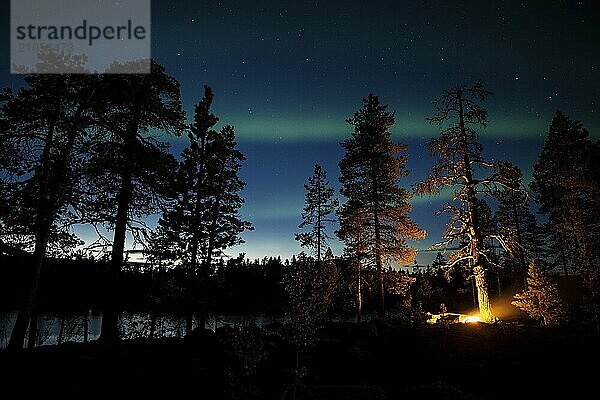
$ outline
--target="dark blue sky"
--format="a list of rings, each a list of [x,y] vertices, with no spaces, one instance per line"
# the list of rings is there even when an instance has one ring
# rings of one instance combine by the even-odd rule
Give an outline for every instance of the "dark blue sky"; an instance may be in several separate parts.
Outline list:
[[[600,67],[600,11],[593,1],[294,1],[152,1],[152,56],[181,82],[184,106],[190,117],[206,83],[215,90],[214,112],[223,123],[235,125],[240,148],[248,158],[241,173],[246,182],[244,216],[254,223],[256,230],[244,235],[247,243],[231,252],[245,251],[250,258],[268,255],[288,256],[301,250],[293,239],[303,203],[303,184],[317,162],[327,169],[331,182],[337,187],[338,163],[343,154],[338,142],[352,132],[343,121],[361,106],[361,98],[373,92],[396,113],[396,124],[392,129],[395,139],[409,145],[409,167],[413,172],[403,183],[408,187],[424,176],[433,162],[421,147],[424,141],[438,132],[424,121],[433,111],[431,101],[447,87],[482,79],[494,95],[487,103],[491,124],[481,135],[487,153],[491,158],[512,160],[530,176],[548,125],[557,108],[584,123],[595,139],[599,137]],[[416,246],[422,249],[439,239],[445,219],[432,215],[441,200],[415,199],[412,217],[429,232],[428,238]],[[19,78],[9,75],[9,1],[2,0],[1,26],[0,81],[2,86],[19,84]],[[172,144],[177,154],[186,143],[182,141]],[[335,253],[340,254],[341,244],[331,243]],[[429,262],[430,256],[422,253],[418,261]]]

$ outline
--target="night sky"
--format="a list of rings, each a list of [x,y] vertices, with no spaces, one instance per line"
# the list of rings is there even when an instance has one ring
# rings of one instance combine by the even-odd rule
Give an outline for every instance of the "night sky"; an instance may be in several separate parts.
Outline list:
[[[288,257],[301,250],[294,238],[304,200],[304,183],[317,162],[327,170],[331,183],[338,189],[338,163],[343,154],[338,142],[353,132],[345,122],[371,92],[396,113],[396,125],[391,129],[395,140],[408,144],[410,176],[402,183],[408,188],[426,174],[433,162],[421,145],[439,131],[424,120],[433,112],[431,101],[445,89],[460,83],[471,84],[480,78],[494,94],[486,103],[491,124],[481,134],[485,154],[494,159],[508,159],[522,168],[528,180],[554,113],[558,108],[574,119],[581,120],[594,138],[600,137],[600,11],[593,1],[347,1],[273,2],[251,1],[152,1],[152,56],[181,82],[184,107],[191,120],[193,107],[203,94],[203,84],[211,85],[215,93],[213,111],[220,119],[219,127],[231,123],[236,129],[239,146],[247,157],[241,175],[247,183],[243,216],[253,222],[256,230],[243,235],[247,244],[230,250],[231,256],[244,251],[250,258],[277,255]],[[442,199],[414,199],[412,218],[428,231],[428,238],[415,245],[422,249],[439,240],[446,218],[432,216]],[[9,75],[9,0],[1,0],[0,85],[19,86],[21,78]],[[173,142],[173,152],[178,155],[185,144],[184,139]],[[421,253],[418,262],[430,262],[433,253]],[[334,254],[341,254],[342,245],[333,241]]]

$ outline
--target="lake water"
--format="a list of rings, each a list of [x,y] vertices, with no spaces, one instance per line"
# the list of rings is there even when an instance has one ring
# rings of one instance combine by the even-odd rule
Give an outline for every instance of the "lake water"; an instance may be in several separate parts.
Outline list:
[[[38,332],[37,345],[51,345],[69,341],[84,342],[85,322],[86,318],[88,322],[88,341],[97,340],[100,334],[102,319],[102,315],[89,313],[87,315],[69,314],[42,314],[38,316]],[[152,321],[150,313],[128,312],[122,312],[120,316],[120,324],[121,337],[125,339],[148,338],[150,334]],[[208,316],[204,328],[214,330],[223,326],[234,326],[246,323],[252,323],[263,326],[276,321],[281,321],[281,318],[269,317],[263,314],[257,314],[248,316],[236,315],[223,315],[213,314]],[[156,315],[154,333],[154,337],[183,337],[185,333],[185,317],[169,314]],[[0,312],[0,349],[7,346],[17,313],[16,311]]]

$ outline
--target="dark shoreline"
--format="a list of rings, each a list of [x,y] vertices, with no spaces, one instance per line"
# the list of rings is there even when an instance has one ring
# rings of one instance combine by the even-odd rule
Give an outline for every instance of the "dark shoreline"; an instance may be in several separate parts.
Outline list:
[[[298,398],[321,399],[413,399],[497,399],[554,396],[563,391],[573,396],[586,394],[595,387],[596,368],[589,361],[600,357],[600,337],[594,334],[563,329],[547,329],[517,324],[457,324],[446,327],[434,326],[411,328],[396,326],[383,322],[359,324],[330,323],[320,330],[316,347],[302,355],[299,362],[306,367],[306,374],[297,389]],[[256,373],[249,377],[240,372],[240,355],[227,349],[223,341],[227,328],[216,332],[198,331],[191,337],[180,339],[129,340],[114,345],[67,343],[60,346],[42,346],[34,350],[17,353],[0,352],[0,374],[7,387],[21,387],[27,395],[46,395],[57,390],[64,397],[102,398],[120,395],[169,397],[197,393],[202,398],[236,398],[232,393],[245,393],[243,398],[280,399],[293,387],[295,368],[295,349],[268,328],[262,330],[261,340],[266,356],[256,367]],[[241,374],[237,381],[230,378],[237,373]],[[233,392],[227,385],[238,385]],[[252,393],[244,391],[251,385]]]

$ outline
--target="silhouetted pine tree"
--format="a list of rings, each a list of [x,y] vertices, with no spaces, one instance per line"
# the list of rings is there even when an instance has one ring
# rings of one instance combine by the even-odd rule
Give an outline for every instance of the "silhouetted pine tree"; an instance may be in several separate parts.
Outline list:
[[[480,315],[482,321],[491,321],[495,319],[493,314],[489,297],[487,270],[493,259],[488,240],[496,239],[505,247],[502,235],[495,232],[484,220],[482,200],[477,198],[478,193],[495,195],[502,190],[521,190],[519,176],[512,165],[506,162],[489,162],[482,157],[482,147],[474,127],[478,126],[485,127],[487,120],[487,111],[478,104],[492,93],[483,88],[482,82],[478,82],[471,87],[461,85],[445,91],[443,95],[435,101],[437,109],[435,115],[427,121],[444,128],[438,138],[430,140],[425,144],[431,155],[437,158],[437,162],[426,179],[416,185],[415,192],[419,195],[437,195],[443,187],[453,188],[453,202],[445,204],[440,212],[447,212],[451,215],[445,232],[445,241],[438,245],[447,245],[453,242],[460,242],[467,238],[466,245],[451,254],[449,264],[468,260],[476,283]],[[475,176],[488,171],[490,172],[480,178]]]
[[[301,246],[311,248],[315,250],[317,262],[321,260],[321,250],[325,248],[330,238],[327,234],[325,223],[333,224],[336,220],[331,218],[339,206],[339,202],[334,196],[334,190],[330,185],[326,175],[326,171],[322,169],[320,165],[316,164],[312,176],[308,178],[308,182],[304,185],[305,189],[305,205],[302,214],[302,222],[298,228],[310,227],[310,231],[296,234],[294,238],[300,242]]]
[[[548,215],[547,231],[554,240],[551,244],[551,250],[555,251],[556,264],[562,265],[565,272],[569,266],[573,272],[582,274],[587,290],[585,296],[585,308],[590,311],[595,321],[597,330],[600,331],[600,222],[600,167],[598,163],[600,156],[600,143],[591,141],[588,132],[579,121],[573,121],[558,110],[550,126],[544,146],[534,167],[534,180],[531,185],[540,204],[540,211]]]
[[[239,235],[244,231],[253,229],[250,223],[241,219],[238,212],[245,200],[239,194],[246,184],[239,178],[238,173],[245,158],[236,147],[234,128],[227,125],[218,132],[212,129],[218,120],[210,111],[213,95],[211,88],[206,85],[203,99],[197,104],[193,123],[188,134],[190,145],[182,152],[182,160],[179,165],[172,205],[164,213],[158,224],[155,241],[163,252],[163,255],[182,262],[182,266],[187,272],[186,289],[189,293],[187,332],[192,330],[191,310],[195,301],[191,292],[195,279],[205,284],[214,271],[214,261],[221,256],[224,249],[243,242]]]
[[[393,143],[389,129],[394,123],[394,115],[386,110],[388,105],[381,105],[377,96],[371,94],[363,101],[365,105],[346,121],[355,128],[352,137],[340,142],[346,153],[340,163],[340,181],[342,185],[341,192],[348,200],[342,209],[339,236],[344,240],[354,241],[360,237],[360,242],[365,244],[365,255],[372,259],[378,273],[379,313],[382,318],[385,314],[384,297],[385,292],[383,266],[386,260],[402,263],[412,263],[417,251],[406,243],[406,239],[421,239],[426,235],[409,216],[411,206],[408,202],[411,196],[398,182],[410,172],[405,168],[407,160],[406,146]]]
[[[81,218],[94,223],[101,223],[114,232],[112,241],[107,298],[103,315],[100,340],[108,342],[119,340],[118,321],[119,305],[117,284],[123,266],[126,236],[128,230],[133,236],[133,246],[144,243],[148,238],[149,230],[143,220],[145,216],[157,213],[161,208],[172,181],[176,163],[174,158],[168,151],[168,144],[159,140],[159,135],[180,135],[184,127],[179,84],[176,79],[166,74],[164,67],[152,61],[150,74],[106,74],[102,76],[100,100],[95,111],[96,122],[105,136],[93,146],[94,157],[89,162],[87,180],[96,186],[86,192],[87,200],[95,207]],[[119,71],[127,70],[134,62],[110,66]]]
[[[580,269],[589,280],[597,280],[598,270],[598,261],[600,257],[600,225],[597,221],[600,217],[600,168],[598,162],[600,155],[600,146],[590,140],[589,133],[579,121],[573,121],[558,110],[550,125],[544,146],[534,167],[532,190],[536,193],[541,212],[548,215],[548,231],[556,242],[554,246],[558,251],[556,259],[560,260],[557,264],[562,265],[566,275],[568,266],[574,269]]]
[[[505,267],[512,268],[522,272],[525,280],[530,259],[540,261],[543,248],[542,238],[541,236],[542,232],[533,213],[530,209],[528,196],[524,192],[506,191],[501,193],[498,199],[498,208],[494,214],[494,220],[498,227],[503,233],[507,244],[513,251],[504,254],[505,262]]]
[[[68,74],[58,75],[29,75],[25,80],[26,85],[13,96],[6,91],[3,96],[2,115],[3,134],[2,145],[4,150],[10,149],[11,154],[3,153],[6,168],[2,172],[11,176],[12,185],[7,186],[5,209],[3,211],[3,240],[23,249],[32,251],[33,270],[24,304],[19,310],[8,347],[16,350],[22,348],[27,327],[31,319],[29,343],[30,347],[35,344],[36,330],[35,318],[32,319],[44,259],[55,243],[59,255],[78,244],[78,239],[67,230],[70,220],[66,212],[79,201],[73,189],[77,179],[77,161],[83,143],[88,140],[89,114],[96,92],[96,78],[90,75]],[[63,55],[58,60],[52,51],[42,49],[38,66],[42,67],[44,63],[61,62],[70,69],[83,72],[83,57]]]

